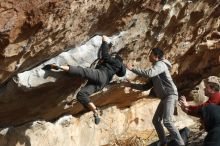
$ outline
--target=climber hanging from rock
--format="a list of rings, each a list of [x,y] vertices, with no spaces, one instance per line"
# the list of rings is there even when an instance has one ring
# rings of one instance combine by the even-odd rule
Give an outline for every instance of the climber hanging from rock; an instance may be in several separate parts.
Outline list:
[[[49,64],[43,67],[45,68],[42,69],[49,70],[59,70],[67,72],[75,76],[78,76],[87,79],[88,81],[80,90],[77,94],[77,100],[86,108],[92,111],[93,111],[94,116],[95,124],[99,124],[100,120],[100,119],[97,108],[94,104],[89,98],[90,95],[101,90],[107,85],[109,84],[115,74],[120,77],[124,76],[126,72],[126,68],[123,63],[123,60],[118,54],[113,57],[109,54],[109,51],[112,45],[110,42],[110,39],[106,36],[102,36],[102,42],[99,53],[101,57],[99,62],[95,68],[84,68],[80,66],[70,66],[72,65],[61,66],[53,64]]]

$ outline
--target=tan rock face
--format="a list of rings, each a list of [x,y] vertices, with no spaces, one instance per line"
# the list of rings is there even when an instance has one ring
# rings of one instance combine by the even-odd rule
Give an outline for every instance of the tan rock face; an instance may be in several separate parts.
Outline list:
[[[22,126],[14,128],[2,129],[0,132],[0,144],[3,146],[13,146],[26,145],[37,146],[42,145],[65,146],[86,146],[90,145],[95,146],[106,145],[112,142],[115,142],[125,138],[126,135],[140,131],[145,131],[145,136],[148,137],[152,136],[151,133],[147,133],[146,131],[153,131],[153,127],[151,122],[154,112],[159,101],[158,99],[145,99],[134,103],[131,107],[123,110],[118,109],[114,106],[105,108],[101,117],[101,121],[98,126],[94,124],[93,117],[91,112],[87,113],[82,116],[77,118],[67,115],[52,123],[43,121],[39,121],[31,122]],[[194,121],[185,115],[181,115],[183,116],[175,117],[175,121],[183,121],[184,118],[184,123],[177,123],[178,128],[182,128],[189,125],[194,123]]]
[[[12,1],[1,1],[1,7],[2,12],[0,17],[2,21],[0,25],[1,31],[1,59],[3,62],[1,65],[1,74],[0,72],[1,83],[8,79],[13,73],[30,68],[49,58],[50,58],[68,47],[77,45],[87,40],[90,35],[90,29],[95,30],[92,26],[96,24],[99,16],[104,15],[110,6],[110,2],[99,1],[95,2],[91,1],[90,2],[82,1],[61,1],[57,0],[41,1],[42,0],[34,1],[28,1],[22,0],[18,2]],[[116,6],[118,5],[116,1]]]
[[[131,63],[138,67],[144,68],[150,66],[148,59],[151,47],[161,47],[165,52],[165,57],[173,62],[172,74],[180,91],[187,92],[191,91],[203,79],[211,75],[220,75],[220,11],[219,13],[220,5],[218,0],[209,1],[205,0],[195,1],[191,3],[180,0],[174,1],[172,0],[160,10],[160,5],[149,0],[136,0],[132,1],[116,0],[111,1],[105,0],[81,0],[77,1],[73,0],[21,0],[17,1],[11,0],[1,0],[0,5],[0,76],[0,120],[0,126],[4,127],[14,125],[22,124],[26,122],[40,119],[49,120],[54,120],[65,114],[77,114],[83,111],[82,106],[75,102],[75,94],[83,81],[82,79],[70,77],[66,74],[50,73],[41,70],[41,67],[47,63],[53,63],[79,65],[88,66],[97,58],[96,53],[101,42],[93,42],[90,38],[97,34],[105,34],[111,36],[114,43],[113,51],[118,52],[122,55],[126,63]],[[117,105],[117,107],[124,108],[131,106],[132,102],[137,100],[142,97],[139,92],[130,92],[126,94],[126,89],[116,84],[108,86],[107,90],[100,92],[92,97],[96,105],[103,107],[106,106]],[[73,99],[74,103],[73,106],[68,106],[65,102]],[[126,77],[131,78],[136,78],[132,74],[128,73]],[[134,124],[134,127],[138,128],[143,126]],[[140,119],[134,121],[141,124]],[[83,47],[88,40],[90,43]],[[114,81],[119,81],[119,78],[115,78]],[[156,7],[152,9],[152,5],[156,5]],[[30,138],[20,142],[23,143]]]
[[[122,46],[127,48],[125,51],[131,61],[134,52],[138,62],[147,59],[145,58],[139,59],[138,56],[148,54],[148,49],[158,46],[162,48],[166,51],[167,57],[172,59],[179,67],[175,70],[182,80],[186,79],[181,74],[199,75],[201,74],[207,74],[207,71],[211,65],[211,73],[218,69],[219,61],[219,33],[219,6],[217,0],[206,2],[201,1],[187,4],[183,2],[179,1],[172,2],[172,4],[167,6],[159,13],[154,13],[148,9],[149,2],[135,1],[129,1],[127,2],[116,0],[112,2],[108,1],[73,1],[69,0],[65,1],[54,0],[46,1],[21,1],[17,2],[6,0],[8,1],[1,1],[1,20],[0,28],[1,32],[0,36],[1,40],[1,71],[0,76],[1,82],[5,81],[15,73],[31,68],[43,61],[72,46],[76,46],[87,40],[91,36],[97,33],[113,34],[129,28],[130,33],[136,33],[137,29],[143,30],[135,38],[131,39],[124,38]],[[131,55],[129,51],[133,52]]]

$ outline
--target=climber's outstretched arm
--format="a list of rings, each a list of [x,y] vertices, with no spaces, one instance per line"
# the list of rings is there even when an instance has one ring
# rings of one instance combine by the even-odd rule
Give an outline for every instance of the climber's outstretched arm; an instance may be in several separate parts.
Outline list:
[[[61,66],[54,64],[49,64],[45,65],[42,69],[47,70],[53,70],[51,69],[56,70],[60,70],[68,72],[70,69],[71,68],[67,65],[63,65]]]

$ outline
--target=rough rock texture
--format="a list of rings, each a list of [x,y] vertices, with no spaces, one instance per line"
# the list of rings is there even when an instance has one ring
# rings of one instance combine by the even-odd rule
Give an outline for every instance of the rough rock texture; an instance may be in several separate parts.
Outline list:
[[[16,0],[1,0],[0,5],[0,77],[0,126],[5,127],[23,124],[26,122],[40,119],[53,121],[65,114],[83,114],[83,108],[75,100],[75,95],[80,85],[84,82],[82,79],[71,77],[65,74],[46,72],[41,69],[43,65],[50,63],[67,64],[89,66],[97,58],[96,54],[100,44],[100,34],[105,34],[111,37],[114,43],[113,51],[119,52],[124,58],[126,63],[133,63],[135,66],[143,68],[149,66],[148,56],[152,47],[159,47],[164,49],[166,58],[173,62],[172,74],[181,93],[188,93],[205,78],[211,75],[215,75],[220,76],[220,5],[219,0],[194,0],[190,2],[183,0],[169,0],[168,4],[162,7],[159,0],[153,2],[149,0],[77,0]],[[101,92],[92,97],[96,105],[103,107],[115,105],[120,108],[125,108],[131,106],[132,102],[137,100],[143,97],[140,92],[126,92],[129,90],[114,83]],[[129,71],[126,77],[138,81],[144,81],[132,75]],[[74,105],[70,106],[67,103],[72,100]],[[117,82],[122,79],[116,78],[114,80]],[[24,143],[24,140],[14,142]],[[31,144],[29,138],[25,139]]]
[[[219,6],[218,1],[196,1],[192,3],[188,3],[180,1],[172,1],[163,7],[159,13],[149,9],[149,1],[143,1],[139,0],[133,1],[64,1],[55,0],[51,1],[20,1],[16,3],[13,1],[1,1],[2,18],[1,27],[1,56],[2,61],[1,66],[0,79],[2,84],[0,96],[1,106],[1,125],[17,124],[38,118],[49,119],[53,119],[65,113],[77,113],[82,110],[77,105],[69,110],[65,110],[65,101],[67,97],[72,95],[79,86],[80,80],[62,75],[52,74],[56,78],[48,76],[50,82],[39,80],[38,76],[48,77],[46,73],[42,71],[38,72],[36,70],[42,67],[41,63],[57,55],[62,51],[72,49],[71,55],[79,57],[73,58],[74,62],[72,61],[68,62],[70,55],[64,55],[48,62],[63,63],[63,59],[68,61],[64,63],[76,64],[88,66],[96,59],[95,53],[90,54],[86,54],[89,47],[73,47],[82,44],[92,36],[98,33],[113,35],[117,40],[115,44],[114,51],[118,51],[125,58],[125,62],[130,62],[139,67],[145,67],[149,66],[148,57],[150,48],[155,47],[160,47],[164,49],[167,58],[173,62],[174,66],[173,71],[175,80],[180,90],[191,88],[200,82],[206,76],[219,74]],[[117,95],[116,99],[108,96],[112,103],[117,103],[117,100],[126,95],[120,90],[111,95]],[[77,51],[83,52],[81,58]],[[97,105],[104,105],[99,100]],[[97,52],[99,42],[95,47]],[[14,17],[7,17],[10,13]],[[83,58],[88,58],[84,63]],[[21,76],[26,73],[31,75]],[[102,96],[106,97],[106,93]]]
[[[137,36],[131,39],[129,35],[124,38],[122,47],[126,47],[126,55],[132,62],[132,55],[134,60],[139,62],[142,60],[137,57],[148,53],[149,48],[157,46],[164,48],[168,57],[175,63],[177,67],[174,71],[184,80],[183,73],[192,76],[200,76],[210,71],[214,73],[219,66],[219,33],[220,29],[219,14],[219,5],[218,0],[209,1],[205,0],[188,3],[180,1],[170,1],[171,5],[166,5],[160,13],[156,13],[148,9],[148,1],[137,0],[133,1],[122,1],[118,0],[110,1],[73,1],[69,0],[61,1],[57,0],[39,1],[30,1],[20,0],[19,2],[10,0],[3,0],[0,5],[1,15],[1,25],[0,23],[1,32],[0,36],[1,40],[1,69],[0,78],[2,83],[14,74],[26,70],[35,66],[41,62],[72,46],[77,46],[82,43],[95,34],[99,33],[112,34],[128,29],[131,34],[139,30]]]
[[[39,121],[31,122],[22,126],[18,127],[10,127],[6,129],[2,129],[0,132],[0,146],[13,146],[17,145],[34,146],[44,145],[51,146],[72,146],[70,145],[79,146],[97,146],[117,143],[119,140],[124,139],[126,135],[140,131],[145,132],[146,137],[150,137],[153,131],[155,136],[155,131],[153,128],[151,120],[157,104],[158,104],[159,100],[151,99],[141,99],[133,104],[131,107],[123,110],[120,110],[114,106],[106,108],[103,112],[101,119],[101,122],[98,126],[93,123],[93,116],[91,112],[87,113],[80,117],[76,118],[68,115],[61,118],[53,123],[43,121]],[[175,117],[175,121],[181,121],[176,123],[179,129],[184,127],[196,123],[187,116],[183,114],[181,116]]]

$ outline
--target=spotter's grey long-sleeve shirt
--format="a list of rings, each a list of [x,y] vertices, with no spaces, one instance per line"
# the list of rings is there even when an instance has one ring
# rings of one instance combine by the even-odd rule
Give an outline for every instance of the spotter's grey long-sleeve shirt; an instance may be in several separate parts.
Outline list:
[[[170,74],[170,73],[169,69],[172,67],[171,63],[167,60],[165,58],[154,63],[152,67],[148,69],[139,69],[133,68],[131,71],[140,76],[147,77],[145,78],[150,78],[155,93],[157,97],[161,98],[161,99],[165,98],[170,95],[178,95],[177,89],[175,84],[174,83]]]

